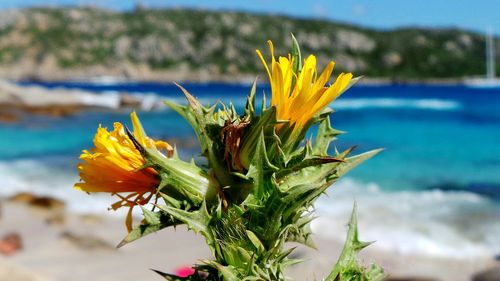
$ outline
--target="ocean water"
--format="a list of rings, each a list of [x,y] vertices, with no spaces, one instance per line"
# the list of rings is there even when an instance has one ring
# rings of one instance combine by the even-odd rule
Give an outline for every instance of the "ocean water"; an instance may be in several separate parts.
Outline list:
[[[460,86],[399,85],[395,86],[355,86],[331,105],[335,112],[332,117],[332,126],[346,132],[334,144],[341,150],[356,144],[356,153],[382,147],[386,150],[356,169],[331,188],[328,195],[320,199],[317,206],[319,217],[313,224],[314,231],[323,237],[344,238],[347,221],[355,199],[358,204],[361,237],[366,240],[377,240],[376,246],[396,252],[409,252],[430,255],[469,258],[486,255],[491,257],[500,254],[500,89],[472,89]],[[20,191],[28,191],[56,196],[68,201],[70,209],[76,212],[104,212],[113,200],[108,196],[90,196],[72,189],[72,184],[79,179],[75,168],[80,150],[92,147],[92,138],[98,123],[111,128],[113,121],[128,122],[128,113],[89,112],[61,119],[46,117],[29,117],[17,124],[0,124],[0,195],[10,195]],[[197,156],[198,150],[193,133],[187,123],[174,112],[164,108],[151,112],[139,112],[140,117],[149,135],[177,143],[183,157]],[[135,94],[149,94],[161,99],[172,99],[184,103],[181,92],[172,84],[148,83],[98,84],[65,82],[61,83],[36,83],[41,86],[75,88],[99,92],[127,92]],[[220,101],[231,102],[241,109],[250,86],[238,84],[185,84],[187,89],[205,103]],[[264,87],[257,91],[270,91]]]

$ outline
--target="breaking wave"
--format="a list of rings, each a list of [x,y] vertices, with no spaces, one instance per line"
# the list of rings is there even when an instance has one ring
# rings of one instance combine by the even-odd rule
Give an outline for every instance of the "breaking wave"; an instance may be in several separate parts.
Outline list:
[[[342,99],[335,101],[332,105],[333,108],[339,110],[347,110],[370,109],[386,109],[390,108],[395,109],[414,109],[425,110],[448,111],[458,110],[462,108],[462,104],[457,101],[445,99],[412,99],[390,98],[356,98],[354,99],[350,98],[348,99]]]
[[[346,225],[353,207],[354,200],[358,203],[358,212],[359,228],[361,239],[365,241],[376,241],[373,247],[379,247],[397,253],[413,253],[443,257],[469,258],[476,256],[485,256],[492,257],[500,253],[500,210],[492,206],[493,203],[486,198],[470,192],[446,192],[438,190],[424,191],[407,191],[391,192],[381,191],[380,187],[374,183],[364,184],[348,178],[339,182],[329,196],[321,198],[316,206],[319,218],[312,222],[313,231],[321,236],[344,240],[346,231]]]

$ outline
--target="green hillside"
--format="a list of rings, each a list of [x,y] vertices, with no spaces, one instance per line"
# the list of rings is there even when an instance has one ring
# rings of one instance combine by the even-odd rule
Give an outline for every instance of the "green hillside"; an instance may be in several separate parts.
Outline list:
[[[277,53],[285,55],[290,45],[290,33],[294,33],[301,44],[304,54],[315,53],[322,65],[329,59],[334,59],[337,63],[338,70],[351,71],[358,75],[396,79],[457,78],[484,74],[484,56],[485,40],[483,35],[455,29],[430,29],[416,28],[381,31],[321,20],[300,19],[277,15],[259,15],[234,12],[224,12],[168,9],[164,10],[142,10],[121,13],[91,8],[37,8],[24,10],[0,12],[0,77],[56,79],[71,75],[85,77],[94,74],[106,74],[138,79],[156,79],[155,73],[185,74],[187,79],[202,75],[211,80],[262,73],[262,67],[254,52],[257,48],[267,53],[266,39],[272,39],[277,47]]]

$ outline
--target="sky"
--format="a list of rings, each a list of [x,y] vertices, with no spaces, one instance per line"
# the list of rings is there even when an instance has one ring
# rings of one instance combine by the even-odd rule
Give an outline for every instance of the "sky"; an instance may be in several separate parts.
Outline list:
[[[229,1],[211,0],[200,1],[193,0],[73,0],[0,0],[0,9],[15,8],[30,6],[87,5],[94,5],[117,10],[130,10],[139,2],[149,7],[183,7],[248,11],[262,13],[274,13],[285,14],[297,17],[331,19],[381,29],[389,29],[408,26],[435,27],[458,27],[483,32],[487,30],[493,30],[498,36],[500,32],[500,0],[306,0],[233,0]]]

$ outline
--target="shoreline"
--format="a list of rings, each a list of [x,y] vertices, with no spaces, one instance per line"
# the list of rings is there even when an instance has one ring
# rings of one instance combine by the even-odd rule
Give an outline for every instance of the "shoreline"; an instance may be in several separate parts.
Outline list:
[[[52,83],[62,83],[66,82],[73,83],[85,83],[99,85],[106,85],[142,83],[153,83],[166,84],[173,83],[202,84],[251,85],[257,78],[258,84],[269,84],[266,82],[267,76],[250,74],[219,76],[215,78],[206,78],[195,75],[191,77],[180,77],[169,72],[164,75],[160,75],[146,78],[142,77],[129,77],[108,75],[92,76],[82,76],[60,77],[49,78],[45,77],[41,78],[33,78],[32,76],[10,79],[6,77],[4,79],[15,82]],[[466,81],[470,79],[474,79],[479,77],[447,78],[418,78],[404,79],[384,77],[369,77],[363,76],[355,85],[368,86],[380,86],[403,85],[429,85],[457,86],[466,85]]]
[[[166,229],[143,238],[119,249],[114,248],[126,234],[122,219],[104,212],[98,215],[90,215],[72,213],[60,208],[51,209],[29,206],[21,202],[11,202],[0,199],[1,214],[0,219],[0,237],[11,231],[18,233],[23,238],[23,249],[11,256],[0,256],[0,281],[26,281],[87,280],[91,277],[93,281],[116,280],[161,280],[159,276],[148,269],[152,268],[167,272],[174,272],[177,268],[195,263],[202,258],[210,258],[211,255],[201,236],[196,235],[182,227]],[[446,258],[389,252],[378,248],[375,243],[361,252],[359,259],[367,267],[373,262],[380,264],[393,280],[423,280],[462,281],[471,280],[472,275],[490,268],[500,268],[500,263],[490,259],[464,259]],[[304,259],[303,263],[289,268],[286,273],[297,280],[309,280],[314,276],[320,277],[328,274],[340,253],[344,241],[313,235],[318,251],[301,245],[292,253],[293,257]],[[55,214],[62,215],[63,219],[57,220],[49,219]]]
[[[84,111],[102,111],[115,112],[123,110],[142,110],[149,111],[165,107],[157,95],[152,94],[132,95],[126,92],[99,93],[78,89],[55,88],[51,89],[38,85],[20,85],[12,81],[0,79],[0,122],[15,122],[19,121],[23,118],[23,114],[46,115],[56,117],[62,117],[72,115]]]

